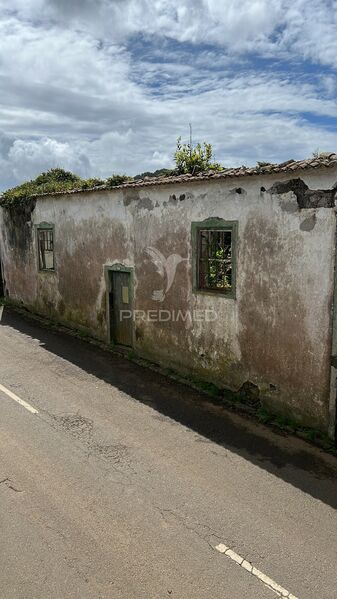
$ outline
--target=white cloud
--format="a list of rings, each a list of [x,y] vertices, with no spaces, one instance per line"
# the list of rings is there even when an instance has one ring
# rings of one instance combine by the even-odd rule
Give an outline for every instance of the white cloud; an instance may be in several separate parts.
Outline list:
[[[52,18],[64,28],[68,27],[86,31],[95,37],[108,41],[123,42],[131,34],[153,35],[170,38],[181,42],[186,41],[194,43],[214,43],[233,52],[253,51],[259,53],[270,53],[275,55],[281,52],[286,52],[319,61],[325,64],[337,65],[337,42],[336,38],[337,10],[336,0],[240,0],[177,0],[77,0],[11,0],[11,11],[17,10],[23,17],[48,22]]]
[[[47,137],[32,141],[17,139],[11,141],[5,138],[0,139],[0,150],[1,154],[0,163],[0,174],[1,180],[5,182],[4,188],[12,184],[16,184],[35,177],[41,172],[56,167],[61,166],[84,177],[88,177],[91,170],[91,166],[88,157],[77,148],[75,144],[63,143]]]
[[[14,176],[18,179],[22,178],[27,179],[37,174],[42,170],[57,167],[61,164],[68,169],[77,173],[85,177],[89,177],[90,164],[87,156],[80,152],[74,146],[67,143],[61,143],[49,138],[43,138],[39,140],[29,141],[19,139],[15,140],[8,153],[8,161],[11,165]]]
[[[177,135],[188,136],[188,123],[192,122],[196,141],[210,141],[214,145],[217,160],[230,164],[251,163],[259,159],[279,160],[307,156],[317,147],[328,150],[337,148],[337,132],[318,123],[337,118],[336,79],[334,72],[318,67],[315,76],[300,72],[300,61],[305,58],[323,65],[337,65],[336,2],[327,0],[222,0],[83,0],[11,0],[6,9],[0,5],[0,189],[30,177],[57,164],[85,176],[107,176],[116,170],[133,174],[170,165]],[[289,74],[276,69],[266,69],[254,59],[258,56],[289,59]],[[303,114],[311,114],[309,122]]]

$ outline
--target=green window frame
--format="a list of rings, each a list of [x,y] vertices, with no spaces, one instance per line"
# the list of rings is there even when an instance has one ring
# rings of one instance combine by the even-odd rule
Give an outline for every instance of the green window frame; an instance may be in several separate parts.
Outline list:
[[[55,263],[54,240],[54,226],[48,223],[42,223],[36,226],[37,247],[38,261],[38,267],[40,272],[55,272]]]
[[[238,221],[225,221],[219,218],[211,218],[204,221],[192,223],[192,258],[193,292],[196,293],[218,295],[234,298],[236,297],[237,255],[237,247],[238,225]]]

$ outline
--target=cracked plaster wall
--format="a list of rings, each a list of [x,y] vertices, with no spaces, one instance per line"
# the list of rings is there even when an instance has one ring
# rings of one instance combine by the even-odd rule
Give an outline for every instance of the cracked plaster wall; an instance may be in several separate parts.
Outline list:
[[[0,216],[2,233],[1,250],[7,292],[10,298],[37,312],[86,329],[99,339],[107,339],[106,293],[103,264],[122,263],[135,269],[135,291],[134,308],[143,311],[159,309],[173,311],[213,310],[217,316],[215,322],[146,322],[142,320],[135,323],[135,348],[141,355],[194,377],[237,390],[248,380],[257,386],[264,404],[275,411],[294,416],[304,423],[327,430],[331,342],[331,315],[334,283],[335,215],[332,208],[337,174],[335,168],[296,175],[279,177],[273,175],[224,181],[211,181],[50,197],[38,200],[24,228],[27,234],[24,245],[15,240],[3,210]],[[236,299],[192,293],[191,252],[191,222],[215,217],[238,223],[237,274]],[[42,221],[54,223],[56,273],[38,273],[33,226]],[[157,248],[166,258],[174,253],[184,259],[178,263],[173,285],[161,303],[153,300],[153,292],[164,285],[147,251],[148,247]]]

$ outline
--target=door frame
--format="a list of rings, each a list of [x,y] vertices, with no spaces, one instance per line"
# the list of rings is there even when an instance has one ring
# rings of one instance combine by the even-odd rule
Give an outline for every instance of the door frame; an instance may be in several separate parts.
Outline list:
[[[111,290],[111,279],[110,272],[122,272],[130,274],[130,300],[131,310],[133,310],[134,298],[134,268],[126,266],[121,263],[116,263],[114,264],[104,264],[104,274],[106,286],[106,312],[107,316],[106,320],[107,324],[107,343],[110,345],[114,343],[111,334],[111,323],[110,304],[109,297]],[[134,347],[135,337],[135,332],[134,321],[132,318],[131,327],[132,347]]]

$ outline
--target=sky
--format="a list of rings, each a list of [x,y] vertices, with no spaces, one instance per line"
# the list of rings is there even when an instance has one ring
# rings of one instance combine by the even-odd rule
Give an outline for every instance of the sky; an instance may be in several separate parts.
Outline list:
[[[83,177],[106,177],[114,173],[134,174],[172,166],[177,136],[188,142],[191,122],[194,142],[210,141],[214,150],[214,158],[225,166],[253,165],[259,160],[273,162],[310,157],[314,151],[337,151],[337,0],[0,0],[0,189],[5,189],[36,176],[41,172],[57,166],[73,171]]]

